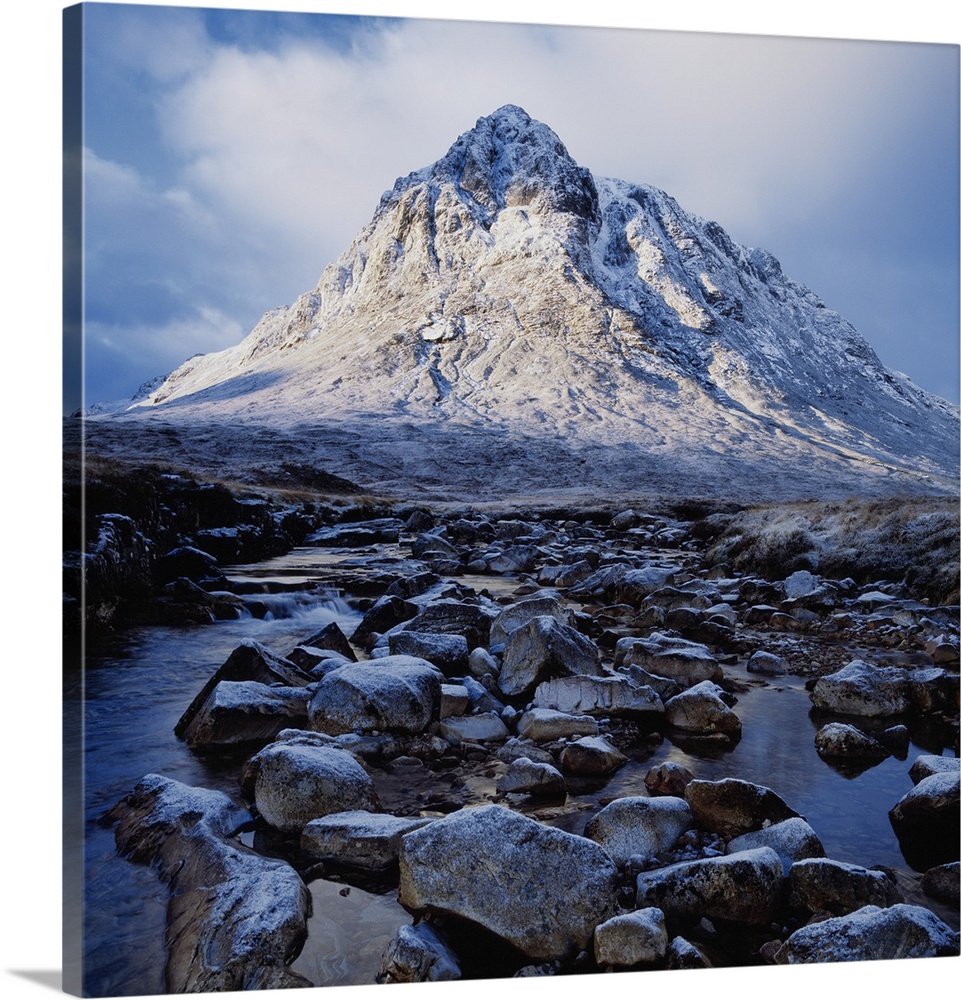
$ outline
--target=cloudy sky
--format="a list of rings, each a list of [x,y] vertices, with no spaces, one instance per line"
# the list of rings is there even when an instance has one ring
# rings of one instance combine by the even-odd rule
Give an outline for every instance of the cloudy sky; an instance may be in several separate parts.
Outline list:
[[[396,177],[435,161],[475,120],[505,103],[517,103],[557,132],[577,161],[595,173],[660,186],[691,212],[719,221],[737,242],[769,249],[794,276],[855,324],[887,364],[948,399],[958,401],[958,47],[943,45],[309,14],[93,4],[86,7],[84,152],[86,402],[127,397],[145,380],[169,371],[192,354],[222,349],[239,341],[266,310],[289,302],[314,285],[325,265],[341,254]]]

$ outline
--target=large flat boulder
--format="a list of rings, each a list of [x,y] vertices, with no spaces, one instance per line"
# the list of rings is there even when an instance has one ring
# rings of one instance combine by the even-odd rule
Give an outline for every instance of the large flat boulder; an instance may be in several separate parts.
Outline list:
[[[904,901],[895,883],[884,872],[825,858],[813,858],[799,861],[791,867],[788,879],[788,902],[793,909],[812,914],[823,910],[836,915],[851,913],[868,905],[887,907]]]
[[[330,814],[308,822],[303,829],[300,842],[302,851],[309,856],[365,869],[384,869],[396,862],[402,836],[434,821],[424,817],[400,817],[363,809]]]
[[[554,677],[539,684],[535,691],[533,702],[535,706],[573,714],[583,714],[619,716],[661,716],[664,712],[663,703],[651,687],[638,685],[628,677],[579,676]]]
[[[399,902],[416,914],[437,913],[472,921],[509,942],[526,955],[538,961],[568,958],[590,946],[595,927],[617,913],[617,871],[609,856],[594,842],[536,822],[498,805],[457,812],[401,839]]]

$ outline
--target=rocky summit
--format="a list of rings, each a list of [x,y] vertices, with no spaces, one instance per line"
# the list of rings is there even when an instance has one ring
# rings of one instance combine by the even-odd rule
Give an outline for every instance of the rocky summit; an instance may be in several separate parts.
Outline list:
[[[886,369],[856,330],[808,289],[786,276],[771,253],[737,245],[719,225],[691,215],[657,188],[596,176],[575,162],[553,130],[510,104],[477,121],[435,164],[398,179],[346,252],[294,304],[269,311],[241,343],[222,352],[194,357],[134,399],[90,417],[150,427],[254,426],[295,435],[298,459],[312,459],[370,489],[445,486],[457,496],[478,482],[504,495],[601,489],[781,499],[811,494],[953,492],[958,487],[958,409]],[[253,449],[270,435],[245,434],[237,447]]]

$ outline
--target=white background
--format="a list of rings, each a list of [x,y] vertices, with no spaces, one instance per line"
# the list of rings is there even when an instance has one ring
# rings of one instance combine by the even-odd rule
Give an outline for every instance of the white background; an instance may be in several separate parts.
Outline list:
[[[60,686],[59,618],[60,250],[60,60],[62,3],[45,0],[16,0],[4,7],[0,67],[3,77],[3,149],[0,166],[3,193],[2,338],[3,362],[0,366],[4,463],[2,524],[6,558],[3,577],[4,673],[3,836],[3,922],[0,976],[5,997],[49,996],[60,963]],[[734,0],[695,0],[627,13],[621,0],[595,0],[585,3],[488,0],[455,6],[421,0],[386,2],[213,2],[207,6],[343,13],[444,17],[456,9],[459,18],[691,30],[959,43],[958,17],[940,0],[918,0],[894,6],[819,0],[765,4]],[[880,998],[957,988],[958,959],[810,968],[623,975],[604,980],[604,993],[627,996],[651,987],[681,998],[707,993],[718,998],[773,991],[874,992]],[[460,984],[446,988],[429,987],[431,997],[478,997],[494,988],[519,996],[577,995],[602,985],[582,976],[558,980]],[[326,1000],[358,1000],[374,990],[358,987],[317,992]]]

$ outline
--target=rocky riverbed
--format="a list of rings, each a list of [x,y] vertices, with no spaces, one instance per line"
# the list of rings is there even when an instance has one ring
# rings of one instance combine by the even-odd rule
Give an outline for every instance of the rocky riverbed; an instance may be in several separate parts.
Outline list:
[[[101,628],[154,621],[200,631],[218,621],[269,619],[276,600],[310,591],[342,594],[354,612],[349,629],[334,622],[278,648],[245,638],[184,699],[171,735],[225,779],[213,789],[147,773],[104,816],[124,857],[156,866],[170,891],[165,934],[165,985],[169,991],[312,986],[319,899],[310,886],[334,885],[390,903],[393,928],[368,964],[379,982],[937,956],[958,954],[958,610],[950,573],[828,576],[816,558],[816,533],[801,541],[753,529],[764,573],[749,566],[744,511],[678,504],[649,509],[413,505],[365,498],[283,505],[174,477],[145,479],[138,511],[97,511],[96,546],[84,558],[98,585]],[[878,865],[868,844],[863,858],[831,857],[817,824],[772,754],[768,774],[725,773],[724,765],[766,720],[759,697],[796,698],[819,763],[848,782],[894,765],[907,787],[882,806],[905,866]],[[233,563],[289,551],[298,579],[232,580]]]

